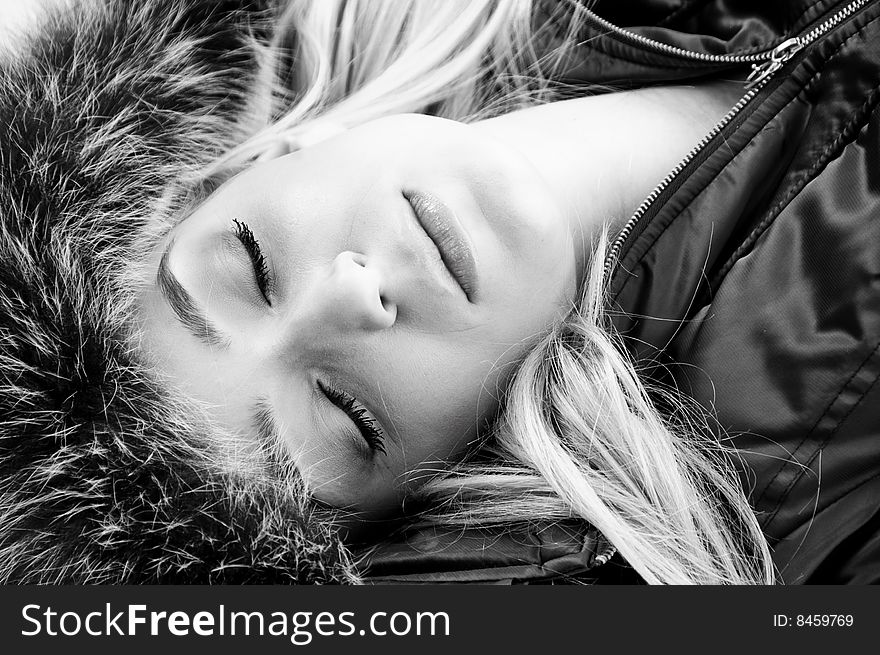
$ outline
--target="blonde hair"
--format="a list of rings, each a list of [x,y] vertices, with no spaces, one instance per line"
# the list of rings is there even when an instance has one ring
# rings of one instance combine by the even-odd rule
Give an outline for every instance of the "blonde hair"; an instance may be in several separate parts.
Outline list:
[[[509,388],[500,417],[478,460],[466,461],[428,481],[420,495],[433,503],[421,520],[450,525],[492,525],[578,518],[596,526],[648,583],[772,583],[774,576],[768,546],[719,442],[701,436],[693,421],[661,416],[604,315],[603,243],[599,242],[578,308],[546,334],[524,359]],[[580,15],[575,3],[558,3],[554,13],[538,21],[531,0],[394,1],[322,0],[289,3],[278,17],[279,30],[264,54],[260,85],[253,97],[255,125],[250,137],[218,158],[205,172],[206,176],[239,169],[257,158],[307,146],[338,131],[393,113],[422,112],[459,120],[472,120],[560,98],[567,90],[551,81],[558,65],[576,44]]]
[[[432,520],[458,524],[493,524],[581,518],[599,529],[647,583],[722,584],[773,583],[774,572],[767,543],[720,444],[706,437],[708,426],[698,426],[700,414],[679,395],[667,391],[668,404],[680,404],[677,417],[660,415],[603,311],[604,287],[603,257],[594,256],[579,307],[547,334],[525,358],[510,386],[504,407],[492,436],[491,458],[462,463],[445,476],[434,479],[420,491],[433,501]],[[593,255],[604,253],[604,237]]]
[[[384,0],[320,0],[309,2],[289,2],[278,17],[278,28],[271,44],[263,50],[262,74],[249,111],[260,123],[249,138],[217,159],[209,168],[209,173],[237,167],[267,153],[275,153],[280,141],[291,149],[310,146],[323,138],[380,117],[403,113],[425,113],[461,121],[505,113],[526,105],[558,98],[559,92],[549,83],[566,49],[552,48],[540,54],[540,42],[549,40],[570,41],[562,30],[573,29],[572,13],[557,10],[545,21],[534,27],[532,0]]]

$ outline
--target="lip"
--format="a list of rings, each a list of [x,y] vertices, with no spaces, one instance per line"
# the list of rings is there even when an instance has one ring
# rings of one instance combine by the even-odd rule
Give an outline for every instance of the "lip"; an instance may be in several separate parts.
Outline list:
[[[441,201],[433,195],[419,192],[405,192],[404,196],[410,204],[419,223],[436,246],[444,265],[467,297],[469,302],[473,302],[478,291],[477,267],[473,248],[464,229],[453,212]]]

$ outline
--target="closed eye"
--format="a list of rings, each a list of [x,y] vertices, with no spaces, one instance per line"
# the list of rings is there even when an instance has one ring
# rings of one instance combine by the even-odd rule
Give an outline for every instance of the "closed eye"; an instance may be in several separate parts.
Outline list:
[[[251,260],[255,279],[258,289],[265,300],[271,307],[271,288],[269,271],[267,262],[260,245],[249,226],[244,222],[237,219],[233,219],[235,234],[238,239],[244,247]]]
[[[385,436],[377,422],[370,414],[368,410],[351,395],[319,380],[317,386],[330,402],[344,412],[354,424],[360,434],[372,451],[387,454],[385,446]]]

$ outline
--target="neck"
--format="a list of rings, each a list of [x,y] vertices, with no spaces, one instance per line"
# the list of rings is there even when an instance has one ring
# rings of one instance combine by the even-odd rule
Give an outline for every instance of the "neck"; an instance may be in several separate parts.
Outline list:
[[[597,231],[607,227],[612,235],[617,233],[655,186],[723,116],[742,94],[739,85],[715,83],[698,87],[654,88],[587,97],[537,106],[474,124],[520,151],[544,178],[559,199],[568,220],[578,252],[578,264],[582,275],[590,257],[590,250]]]

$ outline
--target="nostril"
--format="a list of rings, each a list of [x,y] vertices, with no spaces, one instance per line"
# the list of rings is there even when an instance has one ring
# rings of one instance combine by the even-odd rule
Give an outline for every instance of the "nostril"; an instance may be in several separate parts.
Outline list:
[[[383,321],[385,322],[384,327],[392,327],[397,321],[398,313],[398,309],[397,305],[385,296],[380,294],[380,302],[383,309],[384,317]]]
[[[366,269],[366,256],[360,253],[352,253],[352,261],[359,266]]]

